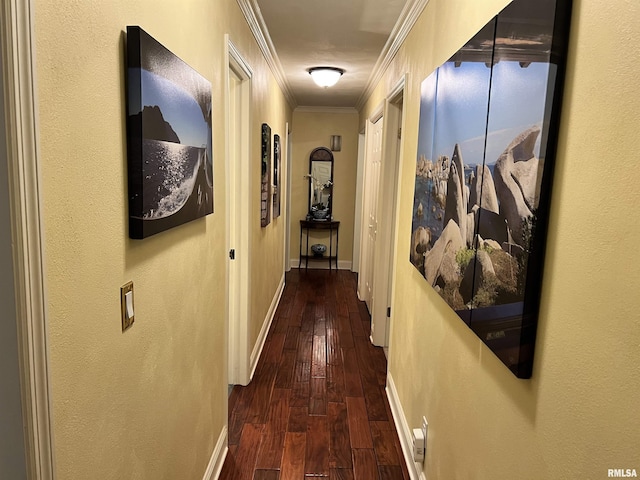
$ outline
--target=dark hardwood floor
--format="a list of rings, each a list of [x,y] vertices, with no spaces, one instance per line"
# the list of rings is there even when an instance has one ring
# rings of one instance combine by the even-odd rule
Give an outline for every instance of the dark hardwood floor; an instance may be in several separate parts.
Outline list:
[[[246,387],[234,386],[229,399],[229,450],[220,478],[226,480],[303,480],[307,478],[324,478],[334,480],[400,480],[409,478],[384,389],[386,378],[386,358],[381,348],[372,346],[369,340],[370,318],[365,305],[357,299],[355,274],[346,271],[294,270],[287,274],[285,288],[252,382]]]

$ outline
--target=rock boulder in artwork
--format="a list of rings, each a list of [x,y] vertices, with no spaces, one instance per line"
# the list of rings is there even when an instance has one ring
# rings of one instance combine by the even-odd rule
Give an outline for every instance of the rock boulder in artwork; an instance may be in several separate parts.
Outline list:
[[[534,156],[534,148],[541,129],[536,126],[527,130],[514,139],[497,161],[495,167],[495,181],[496,191],[500,207],[500,213],[506,220],[514,242],[527,250],[523,233],[523,224],[525,220],[533,216],[538,202],[536,192],[540,163],[539,159]]]

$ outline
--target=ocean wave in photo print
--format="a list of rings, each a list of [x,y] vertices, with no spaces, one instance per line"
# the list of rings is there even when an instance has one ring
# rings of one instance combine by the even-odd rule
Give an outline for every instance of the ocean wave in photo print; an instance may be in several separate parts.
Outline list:
[[[192,193],[200,165],[200,158],[204,156],[206,149],[157,140],[143,139],[143,175],[146,186],[143,195],[143,204],[142,217],[146,220],[160,219],[171,215],[179,211],[186,203]]]

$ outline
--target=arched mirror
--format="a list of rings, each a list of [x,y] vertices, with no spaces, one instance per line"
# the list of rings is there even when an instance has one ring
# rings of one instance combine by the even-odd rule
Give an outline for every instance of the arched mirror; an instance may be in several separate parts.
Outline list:
[[[310,155],[309,192],[309,211],[315,220],[322,220],[331,219],[332,212],[333,176],[333,154],[327,147],[318,147],[312,151]]]

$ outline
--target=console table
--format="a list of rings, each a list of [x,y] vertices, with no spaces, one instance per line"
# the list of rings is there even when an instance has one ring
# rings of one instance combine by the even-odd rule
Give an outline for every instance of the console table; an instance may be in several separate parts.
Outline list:
[[[300,220],[300,247],[299,268],[301,268],[303,258],[305,261],[305,269],[307,269],[309,258],[321,260],[320,259],[329,261],[329,268],[331,271],[333,262],[335,260],[336,271],[338,268],[338,252],[339,230],[340,222],[331,220]],[[309,230],[329,230],[329,255],[320,257],[320,256],[309,255]],[[305,254],[303,255],[303,245],[302,240],[303,232],[306,232],[306,245]],[[333,235],[334,231],[336,236],[335,245],[335,256],[333,253]]]

